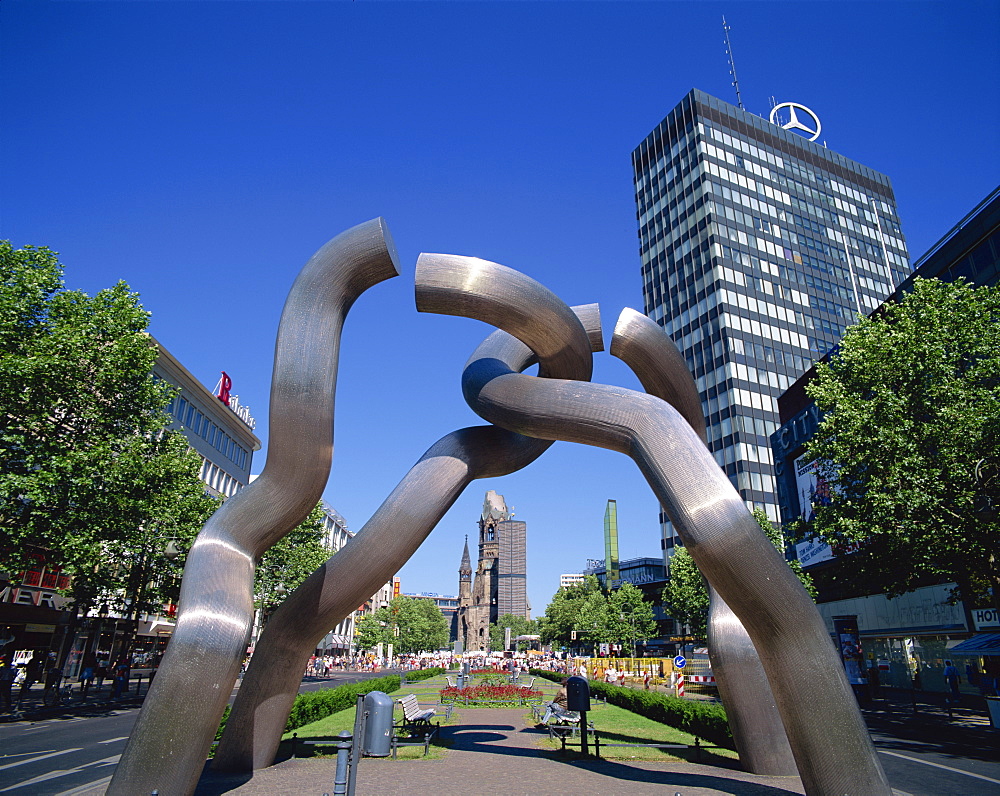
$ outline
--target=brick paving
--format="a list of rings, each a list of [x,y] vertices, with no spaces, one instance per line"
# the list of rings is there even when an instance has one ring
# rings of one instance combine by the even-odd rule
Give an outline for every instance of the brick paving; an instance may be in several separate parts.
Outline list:
[[[630,796],[658,795],[707,796],[718,794],[757,796],[787,796],[804,793],[799,778],[755,776],[735,769],[686,763],[639,763],[615,761],[571,761],[538,745],[547,733],[525,723],[526,709],[467,709],[462,709],[457,724],[441,727],[442,738],[450,746],[439,759],[418,760],[363,759],[358,767],[356,796],[458,796],[577,793]],[[200,783],[195,796],[220,796],[227,793],[242,796],[320,796],[334,793],[335,760],[330,758],[289,760],[256,772],[251,780],[238,776],[223,776],[207,770]]]

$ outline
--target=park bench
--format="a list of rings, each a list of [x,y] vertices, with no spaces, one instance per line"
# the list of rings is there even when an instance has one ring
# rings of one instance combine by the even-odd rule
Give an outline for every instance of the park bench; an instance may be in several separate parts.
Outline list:
[[[430,720],[436,713],[435,709],[431,708],[424,709],[420,707],[414,694],[410,694],[398,699],[403,711],[403,720],[400,727],[416,731],[422,729],[433,729]]]
[[[580,714],[572,711],[568,711],[557,705],[552,705],[552,714],[548,722],[550,733],[553,728],[560,728],[574,730],[579,726],[580,718]],[[547,702],[532,706],[533,712],[536,720],[539,720],[544,714],[549,706]]]

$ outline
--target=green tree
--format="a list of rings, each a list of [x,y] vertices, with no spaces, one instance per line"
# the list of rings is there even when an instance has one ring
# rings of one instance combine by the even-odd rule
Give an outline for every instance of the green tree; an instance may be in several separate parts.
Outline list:
[[[663,607],[667,614],[688,627],[690,634],[698,639],[705,639],[707,635],[707,620],[709,604],[708,592],[702,576],[690,554],[684,546],[677,547],[670,558],[668,582],[662,594]]]
[[[392,643],[396,653],[410,654],[441,649],[447,645],[450,631],[447,621],[441,611],[433,601],[401,595],[392,600],[390,604],[362,617],[356,625],[356,637],[358,648],[372,651],[381,642],[384,650]]]
[[[157,353],[146,332],[148,314],[123,281],[92,296],[65,288],[62,267],[50,249],[29,247],[16,250],[7,242],[0,242],[0,565],[16,572],[41,562],[72,575],[70,594],[77,610],[103,603],[129,617],[154,608],[177,592],[176,568],[183,564],[183,552],[216,505],[199,480],[200,459],[179,432],[165,431],[171,388],[151,375]],[[170,542],[182,554],[173,562],[162,554]]]
[[[358,649],[371,651],[376,649],[379,644],[383,644],[383,648],[394,641],[394,637],[392,625],[392,616],[387,607],[383,607],[358,618],[355,625],[355,640]]]
[[[255,582],[254,586],[255,608],[263,613],[264,622],[269,613],[276,609],[286,595],[296,588],[331,556],[325,542],[324,512],[322,503],[318,503],[303,522],[265,552],[255,571]]]
[[[688,626],[693,637],[704,640],[707,636],[707,625],[709,598],[705,583],[690,554],[684,547],[679,547],[671,557],[668,582],[663,592],[663,608],[670,616]],[[770,521],[764,511],[758,508],[752,512],[762,530],[778,551],[785,554],[785,542],[780,531]],[[802,570],[800,562],[794,560],[788,562],[789,567],[793,570],[811,597],[815,599],[816,593],[811,577]]]
[[[641,590],[632,584],[625,582],[608,597],[607,621],[614,642],[622,645],[634,655],[637,641],[648,639],[656,633],[656,624],[653,616],[652,605],[646,601]]]
[[[918,279],[904,300],[848,329],[835,356],[817,366],[817,378],[806,389],[825,415],[807,450],[817,461],[820,475],[832,485],[827,504],[815,506],[812,521],[800,530],[805,535],[817,535],[843,554],[851,550],[852,574],[895,597],[932,579],[953,581],[968,608],[985,599],[992,588],[995,604],[1000,600],[1000,351],[1000,288]]]
[[[496,623],[490,624],[490,646],[492,650],[497,651],[504,650],[505,634],[505,628],[511,628],[512,648],[524,651],[529,646],[526,642],[514,643],[513,639],[521,635],[538,635],[538,621],[511,614],[504,614],[499,617]]]
[[[553,597],[540,621],[540,634],[544,643],[554,643],[567,646],[573,643],[572,633],[583,631],[584,627],[580,623],[580,613],[583,603],[590,594],[601,592],[596,576],[588,575],[583,582],[559,589]]]

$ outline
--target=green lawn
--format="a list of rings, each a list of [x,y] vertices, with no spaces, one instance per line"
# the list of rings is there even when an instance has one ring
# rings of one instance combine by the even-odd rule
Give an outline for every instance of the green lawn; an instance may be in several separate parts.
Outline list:
[[[721,764],[723,759],[733,760],[738,758],[737,752],[726,749],[660,749],[640,747],[604,747],[604,743],[674,743],[694,745],[695,737],[685,732],[638,715],[619,707],[592,700],[592,710],[587,713],[588,722],[592,723],[602,742],[601,755],[602,759],[625,760],[637,760],[649,762],[668,762],[683,761]],[[561,749],[561,742],[544,735],[541,744],[544,749]],[[579,757],[579,749],[568,745],[567,754]],[[579,744],[579,737],[569,739],[568,744]],[[528,724],[534,720],[529,712],[524,719]],[[594,750],[593,739],[589,738],[591,754]]]
[[[341,731],[353,732],[356,708],[352,707],[303,726],[282,736],[282,749],[290,749],[289,741],[295,733],[300,740],[319,741],[329,740],[332,746],[328,749],[322,746],[316,747],[299,748],[296,753],[299,758],[311,755],[336,754],[337,737]],[[443,675],[405,686],[389,695],[394,701],[408,694],[414,694],[421,707],[434,707],[442,714],[433,721],[442,725],[456,723],[457,711],[453,713],[451,721],[445,722],[444,708],[438,707],[439,691],[447,685]],[[396,751],[399,759],[431,759],[442,756],[443,748],[438,740],[434,739],[431,744],[430,751],[426,758],[423,754],[423,746],[401,747]],[[402,719],[402,712],[397,703],[394,713],[396,722]]]
[[[624,709],[593,700],[589,718],[604,743],[678,743],[694,745],[694,736],[635,714]],[[725,765],[738,756],[731,750],[702,749],[696,756],[695,750],[664,750],[636,747],[602,747],[601,756],[606,759],[657,762],[686,761]],[[434,707],[441,713],[435,720],[441,724],[461,724],[470,720],[468,713],[473,707],[456,706],[450,721],[445,721],[444,708],[439,706],[439,691],[447,685],[443,675],[403,687],[390,695],[395,700],[412,692],[422,707]],[[351,708],[299,728],[295,732],[300,740],[329,740],[332,746],[341,731],[353,731],[355,709]],[[545,702],[555,696],[560,685],[537,679],[532,687],[543,692]],[[398,753],[399,759],[423,759],[423,747],[400,747]],[[540,735],[539,746],[542,750],[560,750],[560,743]],[[444,748],[437,739],[431,745],[429,760],[444,755]],[[292,732],[283,736],[282,748],[288,750]],[[570,746],[567,751],[568,758],[579,757],[579,751]],[[534,721],[531,712],[526,710],[524,721],[529,727]],[[333,745],[327,752],[321,745],[316,754],[336,754]],[[314,754],[310,746],[308,751],[299,747],[297,757]],[[395,714],[397,721],[403,717],[397,704]],[[579,743],[579,738],[572,738],[569,743]]]

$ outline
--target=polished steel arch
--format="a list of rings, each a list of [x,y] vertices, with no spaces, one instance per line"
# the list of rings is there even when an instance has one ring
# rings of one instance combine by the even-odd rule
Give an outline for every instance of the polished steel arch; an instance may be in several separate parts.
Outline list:
[[[544,439],[575,441],[627,453],[637,464],[684,541],[698,567],[740,619],[754,643],[768,677],[807,794],[831,796],[854,793],[889,796],[891,791],[821,617],[805,590],[746,509],[740,497],[690,425],[674,407],[656,397],[615,386],[534,377],[516,373],[494,358],[470,361],[463,375],[463,392],[474,411],[488,421],[515,432]],[[475,272],[469,257],[420,256],[417,268],[417,302],[419,310],[471,315],[479,306],[466,285]],[[502,328],[516,337],[532,327],[532,318],[507,318]],[[421,300],[426,284],[433,285],[433,302]]]
[[[553,442],[524,437],[489,425],[458,430],[437,441],[415,464],[357,535],[294,591],[270,619],[255,648],[251,664],[243,679],[212,766],[223,771],[246,771],[271,765],[309,657],[321,637],[398,572],[473,479],[497,477],[515,472],[537,459]],[[592,370],[591,350],[604,350],[597,304],[570,309],[539,283],[497,264],[479,260],[477,274],[484,284],[502,285],[504,289],[488,297],[491,317],[524,312],[546,320],[538,335],[525,336],[528,346],[500,330],[492,334],[476,350],[472,357],[499,360],[516,373],[539,361],[540,371],[561,378],[588,380]]]
[[[708,582],[709,601],[708,634],[710,660],[742,766],[751,773],[773,775],[794,775],[797,769],[776,704],[758,655],[745,628],[714,587]],[[705,442],[705,421],[697,388],[684,357],[661,327],[649,318],[627,307],[621,312],[615,327],[609,351],[628,365],[637,376],[646,392],[669,402]]]
[[[106,793],[116,796],[134,796],[158,791],[161,796],[193,793],[247,647],[253,614],[252,584],[256,558],[304,519],[317,503],[328,478],[333,450],[334,400],[342,323],[355,299],[367,289],[398,274],[396,252],[386,224],[380,217],[347,230],[327,243],[306,264],[294,282],[283,309],[276,342],[270,406],[268,457],[261,476],[230,499],[209,519],[188,554],[179,603],[180,609],[173,637]]]

